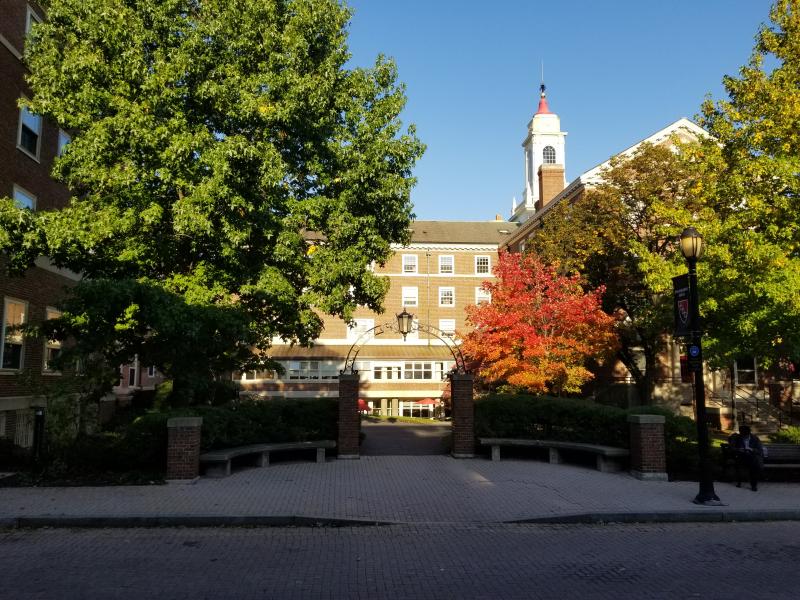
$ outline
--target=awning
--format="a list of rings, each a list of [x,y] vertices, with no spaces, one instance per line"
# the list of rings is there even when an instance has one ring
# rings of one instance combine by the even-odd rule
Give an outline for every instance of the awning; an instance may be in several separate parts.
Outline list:
[[[437,400],[430,398],[426,398],[416,402],[417,404],[424,405],[435,405],[439,403],[439,400]]]
[[[362,398],[358,398],[358,410],[361,411],[365,411],[370,410],[370,408],[368,402]]]

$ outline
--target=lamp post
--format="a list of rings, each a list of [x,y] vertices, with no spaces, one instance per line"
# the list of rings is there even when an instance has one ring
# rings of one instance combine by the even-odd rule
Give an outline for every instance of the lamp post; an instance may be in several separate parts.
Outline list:
[[[689,347],[689,365],[694,374],[697,431],[700,474],[699,481],[699,491],[693,503],[711,506],[723,505],[715,492],[709,457],[709,439],[705,400],[705,391],[703,377],[701,334],[699,319],[699,300],[696,265],[703,252],[703,238],[694,227],[686,227],[682,233],[680,239],[681,251],[687,262],[689,271],[690,317],[691,339]]]

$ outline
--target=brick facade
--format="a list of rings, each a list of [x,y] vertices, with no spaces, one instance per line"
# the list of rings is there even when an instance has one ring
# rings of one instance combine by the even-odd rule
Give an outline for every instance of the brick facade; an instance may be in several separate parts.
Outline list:
[[[473,392],[474,378],[472,374],[462,374],[456,373],[451,376],[452,396],[452,434],[453,438],[452,449],[452,455],[456,458],[474,458],[475,452],[474,409]]]
[[[339,401],[338,424],[338,440],[337,445],[338,457],[345,459],[359,458],[360,452],[359,444],[360,440],[360,414],[358,409],[359,379],[358,374],[343,373],[339,377]]]
[[[665,417],[660,415],[629,415],[628,419],[630,431],[630,472],[637,479],[667,481],[665,440],[664,429]]]
[[[182,417],[169,419],[167,424],[168,432],[167,465],[166,476],[167,480],[191,480],[199,477],[199,460],[201,443],[202,417]]]
[[[539,200],[536,205],[536,209],[540,209],[546,205],[564,189],[564,177],[565,171],[563,165],[553,164],[546,164],[539,167]]]

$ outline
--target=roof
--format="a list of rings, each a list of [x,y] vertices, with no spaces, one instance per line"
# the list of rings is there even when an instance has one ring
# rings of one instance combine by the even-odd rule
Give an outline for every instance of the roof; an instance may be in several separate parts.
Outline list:
[[[602,182],[602,175],[604,170],[610,167],[612,157],[583,173],[571,182],[549,202],[521,223],[521,227],[505,239],[504,243],[509,244],[526,237],[529,232],[549,210],[565,199],[573,196],[576,192],[585,187],[596,185]],[[674,135],[684,141],[701,138],[709,135],[706,131],[689,119],[683,117],[616,154],[613,156],[632,156],[644,143],[659,144]]]
[[[518,227],[517,223],[505,221],[419,221],[412,222],[410,228],[412,232],[411,241],[415,243],[460,243],[499,244]]]
[[[430,360],[452,360],[453,356],[448,347],[441,345],[408,345],[398,341],[398,345],[363,345],[358,354],[358,359],[371,359]],[[278,345],[272,347],[269,351],[270,357],[277,360],[288,359],[299,359],[303,360],[316,359],[345,359],[352,346],[348,345],[328,345],[318,344],[309,348],[300,346]]]

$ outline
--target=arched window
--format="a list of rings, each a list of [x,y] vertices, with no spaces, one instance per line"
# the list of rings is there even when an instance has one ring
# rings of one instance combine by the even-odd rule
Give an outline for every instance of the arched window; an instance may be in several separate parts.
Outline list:
[[[551,146],[546,146],[543,150],[543,164],[556,164],[556,153],[555,149]]]

